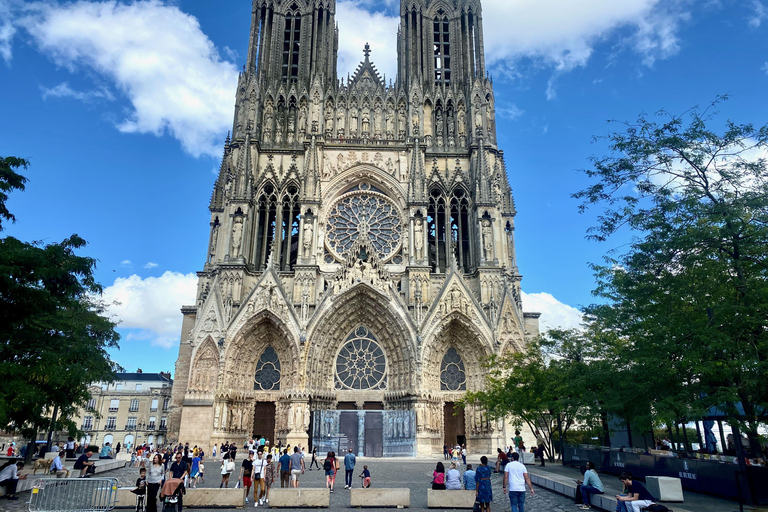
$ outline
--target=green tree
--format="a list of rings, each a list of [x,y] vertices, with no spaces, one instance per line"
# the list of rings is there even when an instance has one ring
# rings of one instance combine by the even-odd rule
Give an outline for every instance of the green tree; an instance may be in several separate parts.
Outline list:
[[[588,236],[604,241],[625,227],[635,234],[626,254],[608,257],[604,265],[594,267],[598,283],[595,293],[606,302],[591,309],[623,343],[620,356],[631,371],[639,409],[630,416],[641,417],[645,409],[666,424],[700,417],[713,406],[730,414],[732,427],[744,427],[753,441],[757,441],[757,425],[768,421],[768,290],[766,250],[768,246],[768,171],[765,158],[768,145],[768,127],[726,122],[719,133],[706,125],[714,124],[718,100],[704,110],[694,109],[680,116],[661,111],[653,117],[641,115],[636,123],[624,123],[623,130],[606,136],[612,155],[593,159],[593,167],[585,173],[596,182],[573,196],[582,200],[581,210],[594,206],[602,208],[599,220]]]
[[[116,324],[107,316],[104,305],[99,298],[102,288],[94,279],[95,260],[75,253],[87,244],[81,237],[72,235],[60,243],[47,244],[23,242],[13,237],[0,238],[0,382],[0,424],[29,438],[34,437],[37,431],[50,426],[52,409],[58,409],[57,429],[67,429],[74,434],[77,430],[72,418],[80,407],[85,407],[90,396],[87,388],[90,382],[113,379],[117,366],[110,358],[107,350],[118,347],[119,336],[114,329]],[[26,161],[18,158],[0,158],[0,217],[10,221],[14,219],[5,206],[8,191],[23,188],[26,180],[15,171],[28,165]]]

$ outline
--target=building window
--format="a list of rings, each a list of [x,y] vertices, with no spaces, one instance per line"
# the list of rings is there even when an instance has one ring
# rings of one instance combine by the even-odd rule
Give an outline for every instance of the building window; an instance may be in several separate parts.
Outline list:
[[[105,429],[108,430],[115,430],[116,428],[116,422],[117,418],[114,416],[108,416],[107,421]]]
[[[450,62],[449,20],[445,17],[442,21],[437,17],[434,21],[434,57],[435,79],[436,84],[444,81],[449,84],[451,79]]]
[[[115,390],[118,391],[122,391],[122,383],[119,383],[115,384]]]
[[[163,402],[163,411],[167,411],[169,408],[170,399],[169,398],[165,398]]]
[[[111,399],[110,402],[109,410],[110,412],[114,412],[118,410],[120,401],[119,399]]]
[[[147,426],[147,430],[154,430],[155,428],[156,421],[156,417],[153,416],[149,418],[149,422]]]
[[[269,346],[263,352],[257,364],[257,369],[255,375],[255,380],[254,389],[266,391],[280,390],[281,366],[278,356],[273,347]]]
[[[141,383],[137,383],[135,386],[135,391],[139,392],[142,391],[142,385]]]
[[[165,417],[161,417],[159,428],[161,430],[166,430],[167,428],[167,418]]]
[[[139,410],[139,400],[137,399],[132,399],[130,402],[130,406],[129,411],[131,412],[135,412]]]
[[[440,380],[441,384],[441,390],[446,391],[453,391],[466,390],[466,379],[465,368],[462,360],[455,348],[449,348],[443,359],[441,366]]]
[[[137,418],[134,416],[130,417],[128,417],[126,426],[126,430],[135,430],[137,425]]]
[[[83,419],[82,430],[87,431],[92,429],[93,427],[93,416],[85,416]]]
[[[285,25],[283,51],[282,78],[298,77],[298,70],[301,36],[301,17],[299,11],[289,12],[285,16]],[[292,4],[291,9],[297,9],[296,4]]]
[[[359,326],[348,337],[345,343],[339,352],[336,361],[336,389],[362,390],[373,389],[386,389],[387,382],[386,371],[386,359],[383,351],[368,328],[364,326]]]
[[[96,405],[96,399],[89,399],[87,405],[87,410],[94,410]]]
[[[157,399],[153,399],[151,402],[151,405],[150,410],[154,412],[155,411],[157,411],[158,407],[158,401]]]

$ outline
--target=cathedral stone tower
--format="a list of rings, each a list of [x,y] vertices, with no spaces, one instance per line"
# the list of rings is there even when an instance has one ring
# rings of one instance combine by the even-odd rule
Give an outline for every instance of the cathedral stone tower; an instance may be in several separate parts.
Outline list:
[[[334,0],[253,1],[248,61],[239,79],[232,136],[226,140],[220,172],[210,201],[210,234],[195,305],[183,306],[184,319],[169,426],[171,437],[204,446],[262,435],[269,439],[342,452],[349,446],[362,455],[383,456],[441,453],[443,443],[465,442],[474,453],[489,452],[510,438],[504,422],[490,421],[483,410],[453,407],[464,392],[484,386],[483,357],[521,350],[528,336],[538,334],[538,313],[523,313],[514,240],[515,211],[503,153],[497,146],[493,87],[485,72],[480,0],[402,0],[397,44],[399,76],[387,83],[374,66],[368,44],[354,76],[339,80],[336,75],[338,43]]]

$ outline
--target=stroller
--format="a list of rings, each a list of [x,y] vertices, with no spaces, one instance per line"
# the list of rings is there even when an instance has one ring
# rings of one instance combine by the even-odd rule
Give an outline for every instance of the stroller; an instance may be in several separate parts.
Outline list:
[[[186,493],[183,479],[167,479],[161,489],[161,500],[163,504],[162,512],[181,512],[181,496]]]

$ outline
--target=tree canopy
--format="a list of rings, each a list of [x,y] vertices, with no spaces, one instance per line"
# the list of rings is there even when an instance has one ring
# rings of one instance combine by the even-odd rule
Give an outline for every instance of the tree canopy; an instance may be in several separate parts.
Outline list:
[[[103,289],[94,278],[95,260],[75,253],[87,244],[81,237],[73,235],[58,243],[24,242],[9,236],[0,239],[0,382],[0,423],[29,437],[41,428],[48,427],[52,408],[57,405],[59,412],[57,426],[74,432],[76,428],[71,419],[80,407],[85,407],[89,398],[88,385],[95,381],[113,379],[117,366],[110,358],[108,350],[118,347],[119,336],[114,329],[117,324],[106,314],[105,305],[98,299]],[[24,188],[25,179],[15,171],[29,164],[23,159],[5,157],[0,159],[0,219],[13,220],[13,216],[6,208],[7,191]]]

